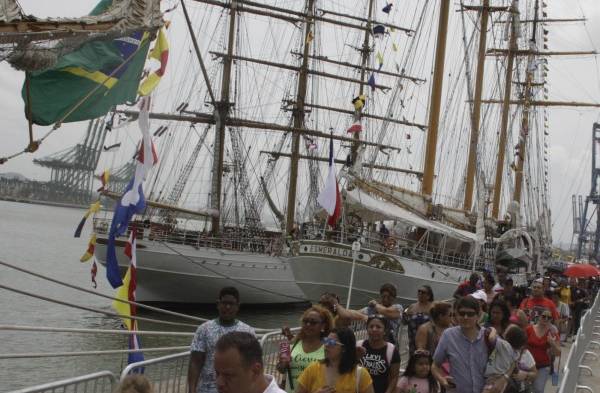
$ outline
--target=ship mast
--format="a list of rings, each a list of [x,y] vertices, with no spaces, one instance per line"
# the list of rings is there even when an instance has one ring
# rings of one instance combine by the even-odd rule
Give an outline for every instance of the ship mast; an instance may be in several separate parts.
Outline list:
[[[484,74],[488,24],[490,8],[489,5],[489,0],[483,0],[481,9],[480,26],[480,32],[478,52],[478,62],[476,74],[476,81],[474,95],[474,100],[469,148],[467,167],[466,180],[463,210],[470,211],[472,206],[473,191],[475,180],[477,153],[477,147],[479,135],[481,106],[483,86],[483,78]]]
[[[224,58],[221,89],[221,99],[216,104],[214,112],[214,116],[216,120],[215,129],[214,156],[213,162],[211,192],[211,208],[217,211],[221,212],[221,200],[223,169],[226,121],[232,103],[229,102],[230,94],[231,73],[232,63],[232,56],[234,48],[236,13],[236,0],[232,0],[230,10],[227,52],[228,56]],[[213,235],[217,235],[220,229],[220,216],[218,217],[213,217],[211,221],[211,228]]]
[[[538,20],[538,10],[539,0],[536,0],[535,5],[535,11],[532,32],[532,36],[530,42],[532,46],[530,55],[528,57],[526,75],[524,98],[524,102],[522,116],[521,130],[519,140],[518,160],[515,179],[515,185],[513,199],[520,205],[522,190],[524,163],[526,158],[526,143],[529,132],[529,120],[531,109],[532,87],[533,75],[535,68],[534,63],[535,59],[533,54],[534,50],[533,46],[536,41],[536,35]]]
[[[293,127],[297,129],[304,128],[305,109],[304,105],[306,97],[308,73],[308,63],[310,46],[312,39],[312,30],[314,7],[315,0],[307,0],[307,9],[305,21],[304,44],[302,62],[298,78],[298,86],[295,105],[293,112]],[[300,155],[300,132],[295,132],[292,137],[291,159],[290,170],[290,178],[287,202],[286,227],[286,233],[291,233],[293,229],[295,220],[297,183],[298,177],[298,166]]]
[[[364,84],[361,82],[365,80],[365,76],[371,51],[369,42],[372,28],[372,23],[374,0],[369,0],[367,23],[364,38],[362,49],[362,57],[361,62],[360,71],[359,96],[364,95]],[[352,162],[355,162],[358,149],[360,145],[360,132],[355,132],[354,135],[356,142],[352,144],[351,151],[351,156]],[[357,120],[361,120],[364,107],[358,110],[356,114]]]
[[[509,46],[507,57],[507,64],[506,69],[503,108],[501,119],[501,125],[498,152],[495,181],[493,196],[492,214],[493,218],[497,219],[499,214],[500,199],[505,156],[507,140],[507,136],[511,93],[512,93],[512,80],[515,55],[517,48],[517,34],[515,20],[517,16],[518,10],[516,6],[517,1],[513,0],[510,12],[511,16]]]
[[[446,42],[448,27],[448,21],[450,6],[450,0],[441,0],[440,12],[438,25],[437,42],[435,58],[435,66],[432,84],[431,99],[431,105],[429,113],[428,131],[425,156],[424,173],[422,184],[421,193],[427,197],[431,197],[433,189],[433,185],[436,156],[437,139],[442,93],[444,70]]]

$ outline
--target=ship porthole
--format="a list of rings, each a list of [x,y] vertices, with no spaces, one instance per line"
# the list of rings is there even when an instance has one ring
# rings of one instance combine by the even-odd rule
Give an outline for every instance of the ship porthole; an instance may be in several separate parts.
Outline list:
[[[361,259],[362,260],[364,256],[362,255],[364,254],[358,254],[358,259]]]
[[[304,246],[303,249],[304,252],[308,252],[308,246]]]
[[[431,277],[434,278],[435,276],[435,272],[432,272]]]

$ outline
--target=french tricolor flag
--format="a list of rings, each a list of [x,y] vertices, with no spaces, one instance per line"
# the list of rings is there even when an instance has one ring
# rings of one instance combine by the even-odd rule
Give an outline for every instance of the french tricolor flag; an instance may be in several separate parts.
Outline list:
[[[333,147],[333,138],[330,138],[329,161],[329,170],[325,185],[318,196],[317,201],[321,207],[323,207],[327,212],[329,216],[327,222],[331,227],[335,226],[341,214],[341,197],[335,171]]]

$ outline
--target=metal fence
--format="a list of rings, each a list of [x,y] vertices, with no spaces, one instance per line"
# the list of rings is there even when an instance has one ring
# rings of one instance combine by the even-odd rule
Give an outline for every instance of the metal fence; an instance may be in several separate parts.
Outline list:
[[[557,393],[571,393],[579,391],[595,392],[592,387],[579,384],[579,380],[580,372],[586,371],[592,374],[593,370],[588,366],[582,364],[588,355],[597,359],[597,355],[591,350],[593,346],[600,347],[600,331],[600,292],[596,298],[591,308],[586,311],[581,320],[580,328],[577,333],[576,339],[572,345],[563,369],[563,378]]]
[[[142,373],[152,383],[155,393],[186,393],[188,388],[187,381],[187,372],[189,363],[190,351],[173,354],[128,365],[122,372],[119,380],[121,381],[128,375],[135,373]],[[63,393],[71,392],[110,393],[115,389],[117,380],[113,374],[107,371],[96,373],[21,390],[11,393],[33,393],[42,392]],[[263,350],[263,360],[265,373],[275,376],[280,382],[283,377],[276,369],[279,358],[279,344],[286,339],[278,330],[265,334],[259,339]],[[401,356],[401,370],[405,367],[408,360],[408,339],[406,327],[402,326],[398,334],[399,351]],[[355,333],[357,340],[367,339],[366,323],[362,321],[353,321],[350,327]],[[295,328],[291,331],[296,333],[300,328]]]
[[[130,364],[122,372],[120,378],[121,382],[127,376],[134,373],[138,373],[143,374],[153,384],[153,393],[187,393],[187,374],[190,355],[190,351],[185,352],[174,354]]]
[[[99,372],[49,383],[14,391],[11,393],[46,393],[44,392],[61,393],[77,392],[86,393],[112,393],[116,387],[117,379],[114,374],[108,371]]]

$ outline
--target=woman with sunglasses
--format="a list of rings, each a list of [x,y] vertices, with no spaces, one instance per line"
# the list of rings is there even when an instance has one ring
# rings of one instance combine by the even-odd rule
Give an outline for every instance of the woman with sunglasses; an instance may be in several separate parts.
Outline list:
[[[417,331],[419,327],[430,320],[430,311],[433,306],[434,296],[431,287],[427,285],[422,285],[417,292],[417,302],[409,306],[403,315],[403,322],[408,325],[409,353],[413,353],[416,348],[416,344],[415,343]]]
[[[319,306],[312,306],[303,313],[301,320],[301,329],[295,338],[292,339],[291,356],[287,357],[281,353],[277,367],[279,372],[285,374],[289,372],[288,376],[292,379],[286,383],[286,391],[289,393],[294,392],[297,386],[297,380],[301,373],[307,368],[309,364],[315,361],[319,361],[325,359],[325,351],[321,340],[328,335],[333,326],[333,320],[329,311]],[[284,335],[287,331],[284,327]]]
[[[545,385],[550,373],[550,369],[552,361],[551,356],[557,356],[561,353],[557,330],[552,324],[552,312],[547,309],[543,310],[537,323],[527,326],[526,331],[528,338],[528,348],[534,358],[538,372],[535,380],[533,384],[533,393],[543,393]]]
[[[299,377],[296,393],[374,393],[372,380],[367,370],[359,366],[356,347],[356,340],[353,331],[347,328],[339,328],[332,331],[323,341],[325,348],[325,359],[321,361],[310,364]]]
[[[364,354],[360,357],[360,364],[367,369],[373,381],[374,393],[390,393],[394,392],[399,373],[400,363],[400,356],[398,351],[394,344],[386,341],[386,333],[388,329],[388,320],[382,315],[378,314],[370,315],[367,321],[367,328],[368,340],[358,340],[357,346],[364,350]]]

